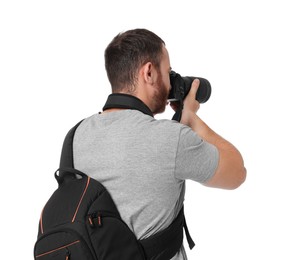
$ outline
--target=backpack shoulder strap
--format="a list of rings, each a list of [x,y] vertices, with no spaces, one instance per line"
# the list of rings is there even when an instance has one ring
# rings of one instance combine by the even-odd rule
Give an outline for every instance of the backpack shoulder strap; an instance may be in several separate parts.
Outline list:
[[[183,206],[178,215],[174,221],[173,221],[169,227],[154,235],[150,236],[150,237],[139,241],[144,249],[147,259],[154,259],[158,260],[171,259],[180,249],[182,245],[183,241],[183,228],[185,229],[186,237],[191,250],[195,245],[195,244],[190,235],[186,223],[184,214],[184,210]]]
[[[63,144],[61,153],[60,164],[60,168],[74,168],[73,147],[73,140],[75,133],[76,130],[83,120],[79,121],[74,127],[70,129],[65,138]]]
[[[75,133],[76,130],[83,120],[79,121],[74,127],[71,128],[65,137],[62,148],[60,160],[60,164],[59,168],[55,173],[55,177],[59,185],[61,185],[64,181],[68,181],[70,179],[74,179],[79,173],[75,172],[74,166],[73,147],[73,140]]]

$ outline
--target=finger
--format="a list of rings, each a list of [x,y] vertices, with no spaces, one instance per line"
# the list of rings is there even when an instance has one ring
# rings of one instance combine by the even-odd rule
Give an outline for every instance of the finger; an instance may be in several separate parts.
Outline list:
[[[192,83],[190,91],[190,93],[189,93],[191,97],[195,99],[196,98],[196,94],[198,90],[200,84],[200,80],[199,79],[195,79]]]

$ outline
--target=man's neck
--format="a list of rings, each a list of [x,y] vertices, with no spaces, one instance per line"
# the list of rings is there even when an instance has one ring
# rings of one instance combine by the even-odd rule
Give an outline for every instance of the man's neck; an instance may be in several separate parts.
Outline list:
[[[101,114],[103,114],[111,112],[115,112],[123,110],[127,110],[123,108],[109,108],[111,109],[106,109],[106,110],[101,112]]]

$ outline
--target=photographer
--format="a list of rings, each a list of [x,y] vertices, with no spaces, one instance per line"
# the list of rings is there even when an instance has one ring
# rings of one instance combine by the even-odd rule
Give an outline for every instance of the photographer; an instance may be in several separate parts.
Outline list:
[[[144,29],[137,29],[127,31],[116,36],[105,50],[105,66],[112,89],[113,95],[109,96],[102,113],[92,115],[81,123],[74,136],[74,163],[75,167],[101,182],[110,193],[118,208],[122,218],[134,233],[138,239],[146,238],[168,227],[178,214],[183,205],[185,190],[185,180],[192,180],[207,186],[228,189],[235,189],[245,181],[246,173],[241,155],[234,146],[210,129],[196,114],[199,108],[199,103],[196,99],[196,93],[199,87],[199,80],[194,80],[189,93],[185,98],[180,123],[173,120],[155,120],[152,115],[164,112],[171,87],[169,75],[171,71],[169,56],[163,40],[153,33]],[[183,246],[172,259],[187,259]],[[173,103],[172,108],[177,109]]]

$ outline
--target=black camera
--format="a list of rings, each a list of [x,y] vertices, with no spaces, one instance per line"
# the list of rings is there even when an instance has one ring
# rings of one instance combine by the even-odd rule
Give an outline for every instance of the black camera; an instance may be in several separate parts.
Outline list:
[[[174,71],[170,71],[170,77],[171,89],[168,97],[168,101],[182,101],[186,97],[190,90],[192,82],[196,79],[196,78],[200,80],[200,84],[198,90],[196,94],[196,100],[200,103],[205,103],[210,98],[211,92],[211,87],[210,82],[206,79],[198,77],[193,77],[187,76],[183,77],[179,74]]]

